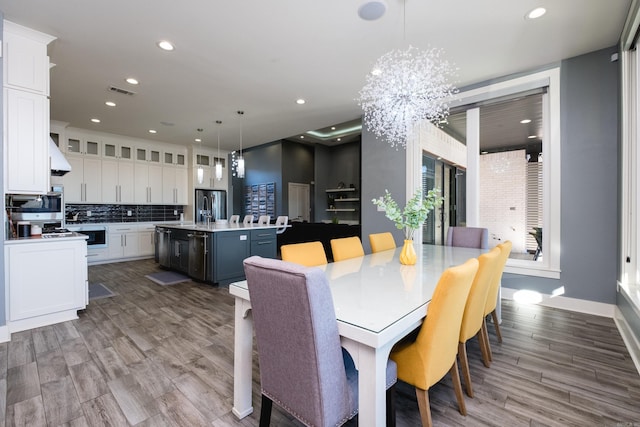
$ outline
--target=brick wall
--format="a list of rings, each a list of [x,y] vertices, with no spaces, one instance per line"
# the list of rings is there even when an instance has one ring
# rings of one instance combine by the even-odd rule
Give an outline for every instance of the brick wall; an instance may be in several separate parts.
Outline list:
[[[525,245],[528,230],[526,229],[527,163],[524,150],[508,151],[510,152],[484,154],[480,156],[480,225],[489,229],[489,247],[494,246],[502,241],[511,240],[513,244],[512,253],[522,253],[526,251]]]

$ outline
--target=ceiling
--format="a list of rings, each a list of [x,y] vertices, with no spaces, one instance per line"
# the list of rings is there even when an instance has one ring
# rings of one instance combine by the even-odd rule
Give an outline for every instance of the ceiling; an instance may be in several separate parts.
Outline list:
[[[58,37],[50,44],[51,76],[51,118],[78,127],[158,141],[190,145],[202,127],[203,145],[216,146],[219,119],[222,149],[238,149],[241,125],[244,148],[317,130],[323,131],[319,137],[306,140],[330,144],[338,143],[330,134],[330,126],[359,119],[362,111],[355,100],[375,60],[387,51],[412,45],[419,48],[442,47],[448,60],[459,68],[455,84],[460,87],[527,70],[613,45],[618,41],[631,0],[604,1],[600,0],[448,0],[410,1],[388,0],[385,16],[372,22],[359,19],[357,11],[363,0],[248,0],[240,1],[204,0],[114,0],[97,2],[82,0],[0,0],[5,19]],[[536,20],[527,20],[523,16],[536,6],[547,7],[547,14]],[[175,43],[175,50],[167,53],[155,46],[162,39]],[[112,86],[134,92],[132,96],[109,91]],[[132,87],[124,79],[133,75],[141,84]],[[106,107],[107,99],[115,102],[117,107]],[[307,100],[303,106],[295,102],[299,97]],[[96,117],[102,121],[96,125],[89,120]],[[237,110],[246,112],[240,121]]]

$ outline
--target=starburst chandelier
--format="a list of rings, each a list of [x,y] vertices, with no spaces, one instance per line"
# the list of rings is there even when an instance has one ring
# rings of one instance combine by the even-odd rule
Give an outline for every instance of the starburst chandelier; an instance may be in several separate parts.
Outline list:
[[[447,100],[458,91],[449,80],[455,73],[455,68],[444,58],[442,49],[431,48],[425,51],[410,46],[405,50],[392,50],[379,58],[366,78],[366,83],[359,93],[358,103],[364,109],[364,122],[368,129],[380,138],[385,138],[393,147],[406,146],[407,139],[415,125],[425,118],[437,125],[449,115]]]

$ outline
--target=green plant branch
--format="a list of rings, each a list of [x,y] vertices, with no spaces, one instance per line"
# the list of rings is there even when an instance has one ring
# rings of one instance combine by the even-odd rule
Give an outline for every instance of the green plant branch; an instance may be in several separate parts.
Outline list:
[[[397,228],[404,231],[405,239],[412,240],[415,232],[426,220],[430,211],[442,205],[444,198],[439,195],[440,189],[430,189],[425,197],[422,196],[422,190],[419,189],[407,203],[402,212],[388,190],[385,190],[385,195],[378,199],[372,199],[373,204],[385,210],[385,216],[393,222]]]

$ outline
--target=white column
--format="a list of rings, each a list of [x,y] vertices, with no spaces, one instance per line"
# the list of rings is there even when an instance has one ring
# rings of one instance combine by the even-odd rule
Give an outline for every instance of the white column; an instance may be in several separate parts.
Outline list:
[[[467,150],[466,192],[466,226],[476,227],[480,226],[479,216],[480,204],[479,196],[480,186],[480,170],[479,166],[480,146],[480,125],[479,108],[468,109],[466,114],[467,120],[466,130],[467,136],[466,140]]]

